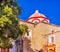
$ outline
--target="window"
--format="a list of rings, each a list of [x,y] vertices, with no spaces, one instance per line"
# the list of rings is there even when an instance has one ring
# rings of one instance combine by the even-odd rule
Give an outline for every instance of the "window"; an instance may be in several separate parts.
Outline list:
[[[35,21],[34,24],[36,24],[40,21]]]
[[[29,36],[29,30],[27,33],[27,36]]]
[[[55,43],[55,35],[53,34],[51,35],[49,35],[48,38],[48,43]]]
[[[51,42],[54,43],[54,37],[52,35],[51,40]]]
[[[32,30],[30,29],[29,28],[25,36],[28,37],[32,37]]]

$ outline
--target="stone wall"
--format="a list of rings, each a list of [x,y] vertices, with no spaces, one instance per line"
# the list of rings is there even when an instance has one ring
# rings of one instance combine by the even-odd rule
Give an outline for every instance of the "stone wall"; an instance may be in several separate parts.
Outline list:
[[[47,23],[39,23],[35,25],[34,24],[28,23],[27,22],[24,22],[22,21],[22,22],[20,22],[20,24],[26,24],[28,27],[29,28],[32,29],[32,37],[26,39],[25,38],[23,42],[25,43],[23,45],[24,45],[24,52],[38,52],[39,50],[41,50],[41,49],[44,50],[44,52],[46,51],[46,47],[45,47],[47,45],[47,38],[48,38],[48,34],[51,34],[52,33],[52,30],[54,31],[55,38],[57,38],[55,39],[55,44],[56,44],[56,52],[59,52],[60,51],[60,32],[56,32],[56,31],[60,31],[60,27],[59,26],[56,26],[51,24],[47,24]],[[30,43],[28,42],[29,39]],[[56,33],[55,32],[56,32]]]

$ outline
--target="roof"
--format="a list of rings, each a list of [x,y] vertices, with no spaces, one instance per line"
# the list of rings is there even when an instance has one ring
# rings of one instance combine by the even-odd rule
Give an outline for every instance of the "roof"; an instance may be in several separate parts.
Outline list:
[[[36,10],[35,13],[32,14],[29,18],[41,16],[42,17],[46,17],[46,16],[38,12],[40,11]]]
[[[37,23],[44,21],[43,22],[49,23],[49,19],[47,18],[46,17],[46,16],[38,12],[38,10],[36,10],[35,13],[32,14],[28,19],[29,20],[25,20],[32,23],[38,22]]]
[[[29,22],[23,20],[19,20],[23,22],[24,22],[35,25],[42,23],[53,26],[60,27],[60,26],[53,24],[42,22],[36,24]]]

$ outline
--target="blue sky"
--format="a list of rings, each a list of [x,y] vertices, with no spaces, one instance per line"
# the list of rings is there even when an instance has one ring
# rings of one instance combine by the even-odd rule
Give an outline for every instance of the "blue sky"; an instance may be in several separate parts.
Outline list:
[[[19,19],[25,20],[28,19],[30,15],[34,13],[35,10],[39,10],[39,12],[43,14],[48,18],[50,19],[50,23],[55,24],[60,26],[60,1],[58,0],[18,0],[18,5],[22,8],[22,12],[20,16],[19,15]]]

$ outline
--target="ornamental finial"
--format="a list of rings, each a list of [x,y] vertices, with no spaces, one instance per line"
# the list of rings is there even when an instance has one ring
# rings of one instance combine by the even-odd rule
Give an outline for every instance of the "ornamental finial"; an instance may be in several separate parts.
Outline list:
[[[38,9],[37,11],[36,9],[35,13],[39,13]]]

